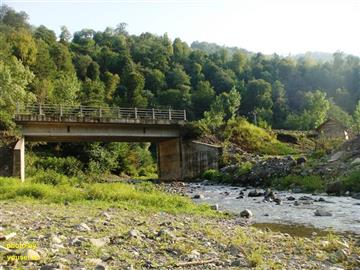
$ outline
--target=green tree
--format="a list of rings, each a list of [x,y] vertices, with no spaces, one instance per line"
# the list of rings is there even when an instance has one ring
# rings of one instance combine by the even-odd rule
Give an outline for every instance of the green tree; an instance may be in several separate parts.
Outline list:
[[[354,126],[358,134],[360,133],[360,99],[357,104],[355,109],[353,118],[354,120]]]
[[[246,91],[244,95],[242,112],[245,114],[254,113],[256,116],[258,122],[265,121],[269,124],[273,123],[272,122],[272,116],[273,114],[272,109],[273,105],[272,94],[272,88],[271,84],[262,79],[256,79],[258,80],[253,80],[248,83]]]
[[[30,102],[35,100],[35,96],[31,93],[25,90],[26,88],[31,81],[32,81],[34,77],[33,73],[18,60],[14,57],[10,57],[7,59],[0,59],[0,126],[3,130],[9,128],[12,124],[12,119],[11,121],[12,114],[15,110],[17,102],[20,104]]]
[[[210,83],[211,82],[205,81],[200,81],[197,86],[195,90],[193,92],[191,97],[192,99],[192,105],[196,118],[200,118],[202,117],[204,112],[208,110],[209,110],[211,104],[214,99],[215,95],[215,92],[213,88]]]
[[[79,103],[78,98],[81,88],[81,84],[76,77],[75,73],[72,74],[61,72],[57,75],[57,77],[54,83],[54,87],[51,100],[52,103],[62,105],[76,105]]]

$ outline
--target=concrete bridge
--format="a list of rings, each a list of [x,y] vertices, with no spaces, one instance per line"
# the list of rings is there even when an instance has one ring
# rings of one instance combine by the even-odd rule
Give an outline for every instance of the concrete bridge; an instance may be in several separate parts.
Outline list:
[[[204,171],[210,168],[218,168],[219,148],[214,146],[192,141],[184,141],[182,137],[182,129],[187,119],[185,110],[171,110],[109,107],[105,108],[100,108],[84,106],[70,106],[42,105],[38,104],[29,106],[18,106],[14,118],[21,131],[22,137],[15,145],[13,156],[13,175],[25,180],[25,141],[64,142],[82,142],[86,141],[117,142],[151,142],[157,144],[158,168],[160,180],[181,180],[198,176]]]

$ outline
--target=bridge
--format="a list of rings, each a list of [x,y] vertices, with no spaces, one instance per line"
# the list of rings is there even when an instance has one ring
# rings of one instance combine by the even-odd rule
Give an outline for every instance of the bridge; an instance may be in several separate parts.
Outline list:
[[[208,168],[218,168],[218,159],[219,149],[213,146],[192,141],[184,141],[182,137],[182,129],[187,120],[185,110],[131,108],[109,107],[69,106],[39,104],[17,106],[13,121],[20,127],[22,138],[15,144],[13,158],[13,175],[25,180],[25,141],[64,142],[93,142],[97,141],[104,142],[151,142],[157,144],[158,169],[160,180],[181,180],[199,175]]]

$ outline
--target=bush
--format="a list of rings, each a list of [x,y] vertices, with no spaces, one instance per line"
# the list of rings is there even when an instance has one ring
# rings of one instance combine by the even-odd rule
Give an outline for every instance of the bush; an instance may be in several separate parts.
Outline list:
[[[348,175],[343,178],[341,182],[342,182],[343,190],[341,191],[345,192],[347,191],[356,192],[360,192],[360,170],[356,170],[354,171],[353,171]]]
[[[53,185],[57,185],[74,184],[74,182],[76,182],[75,178],[70,178],[57,172],[53,170],[49,170],[45,171],[40,171],[30,180],[34,183],[40,183]]]
[[[82,169],[82,163],[74,157],[69,156],[69,157],[64,158],[60,157],[49,157],[41,158],[37,159],[34,163],[34,166],[39,170],[49,170],[54,171],[60,174],[63,174],[69,176],[76,176],[80,174]]]
[[[296,188],[294,187],[301,188],[303,191],[308,192],[323,191],[325,188],[325,184],[323,180],[322,180],[320,176],[300,176],[290,175],[282,178],[276,179],[275,179],[272,184],[277,188],[283,190],[291,188]]]
[[[237,170],[236,171],[235,175],[238,177],[239,176],[241,176],[246,174],[250,172],[253,166],[254,165],[250,162],[249,161],[241,163]]]
[[[224,183],[230,183],[231,181],[231,179],[230,175],[222,173],[217,170],[213,169],[209,169],[203,173],[202,178],[206,179],[210,181]]]

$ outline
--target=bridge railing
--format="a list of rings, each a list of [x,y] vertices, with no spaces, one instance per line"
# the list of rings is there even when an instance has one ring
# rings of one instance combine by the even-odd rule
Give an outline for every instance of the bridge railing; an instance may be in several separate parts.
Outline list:
[[[114,119],[142,119],[163,120],[182,121],[186,121],[186,110],[160,109],[131,108],[115,107],[99,107],[81,106],[83,105],[75,106],[54,105],[44,104],[33,104],[31,105],[17,105],[15,116],[15,118],[25,116],[41,116],[61,118],[90,118],[97,119],[101,118]]]

